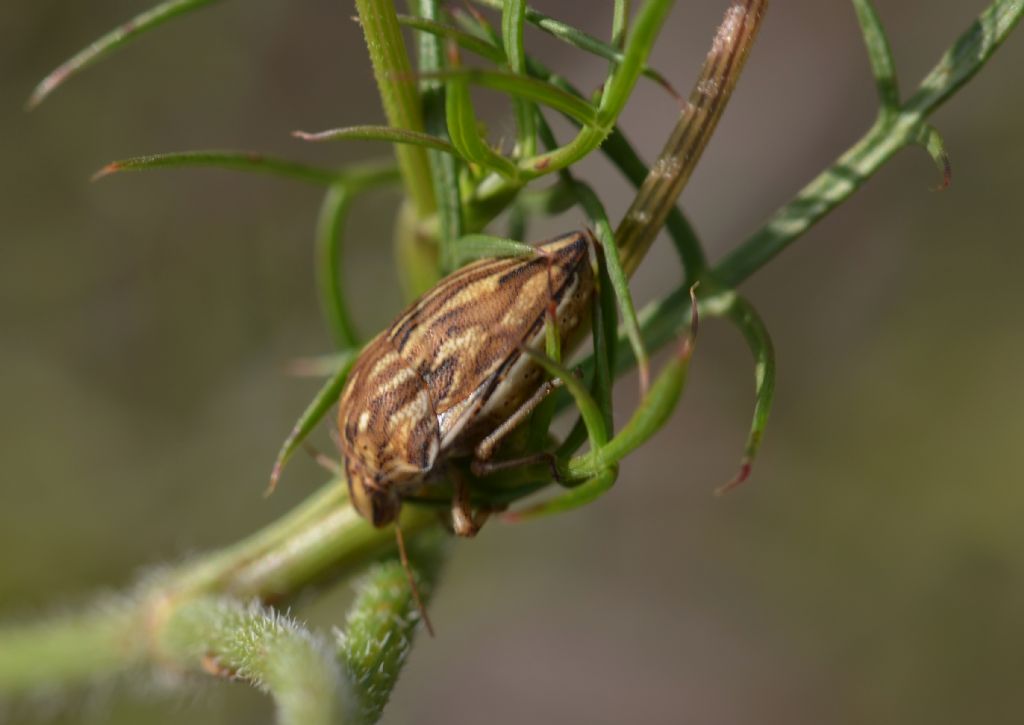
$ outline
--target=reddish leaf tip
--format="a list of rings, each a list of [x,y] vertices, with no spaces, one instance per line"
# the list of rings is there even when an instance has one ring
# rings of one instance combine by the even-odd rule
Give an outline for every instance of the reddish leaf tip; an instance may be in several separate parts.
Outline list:
[[[512,511],[508,512],[505,512],[499,515],[500,520],[505,523],[514,524],[520,523],[525,519],[524,512],[518,511]]]
[[[117,162],[111,162],[103,167],[93,174],[90,180],[94,182],[98,180],[122,170],[123,167],[121,163]]]
[[[742,484],[749,478],[752,468],[752,460],[746,457],[742,460],[740,468],[736,475],[728,482],[716,488],[714,492],[716,496],[724,495]]]
[[[282,470],[282,461],[277,461],[272,470],[268,487],[264,490],[263,497],[266,498],[270,497],[275,491],[279,481]]]
[[[68,62],[61,65],[40,81],[31,94],[26,103],[26,110],[31,110],[38,106],[45,99],[61,84],[67,79],[72,69]]]
[[[640,393],[641,399],[645,398],[650,388],[650,369],[649,360],[645,359],[639,362],[638,366]]]
[[[944,191],[950,187],[952,180],[952,169],[950,157],[946,153],[942,153],[939,160],[942,167],[942,181],[940,185],[933,190],[939,192]]]

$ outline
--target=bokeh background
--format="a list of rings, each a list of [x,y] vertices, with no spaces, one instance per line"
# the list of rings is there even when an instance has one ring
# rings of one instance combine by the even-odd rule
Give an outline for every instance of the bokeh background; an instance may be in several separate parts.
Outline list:
[[[752,365],[737,333],[719,321],[704,326],[684,404],[659,436],[625,463],[617,488],[585,511],[517,527],[490,525],[477,540],[459,542],[431,611],[440,636],[419,641],[385,722],[1016,723],[1024,710],[1024,491],[1019,453],[1024,430],[1024,292],[1021,288],[1024,170],[1024,34],[1017,32],[983,72],[935,117],[953,159],[953,188],[935,194],[939,178],[924,151],[906,150],[851,200],[743,286],[773,331],[779,359],[778,403],[751,483],[721,500],[710,489],[734,473],[752,409]],[[223,3],[164,28],[72,81],[32,114],[21,108],[35,81],[66,56],[147,4],[136,0],[5,2],[0,25],[0,214],[2,497],[0,524],[0,614],[7,622],[66,610],[131,582],[148,567],[227,543],[272,520],[313,490],[324,475],[299,456],[272,500],[260,497],[277,446],[317,386],[282,374],[288,359],[327,350],[311,280],[311,237],[320,193],[301,184],[216,171],[165,171],[87,181],[105,161],[143,153],[198,148],[258,149],[331,164],[388,154],[385,146],[305,147],[287,133],[382,119],[351,3],[326,1]],[[715,258],[734,246],[868,127],[875,111],[874,90],[850,3],[791,0],[772,7],[745,77],[683,201]],[[217,686],[194,696],[99,693],[47,716],[61,723],[245,723],[270,721],[269,703],[243,686]],[[362,330],[378,330],[401,305],[390,261],[389,227],[398,197],[384,191],[361,202],[349,225],[350,283]],[[983,7],[981,0],[878,0],[907,90]],[[682,90],[690,87],[725,2],[678,3],[653,60]],[[650,160],[674,121],[674,105],[658,88],[643,81],[622,123]],[[531,32],[529,46],[586,89],[599,84],[604,64]],[[637,295],[646,300],[678,282],[673,253],[662,240],[637,277]],[[539,8],[606,36],[612,4],[537,0]],[[579,170],[620,213],[630,192],[603,160],[593,159]],[[341,621],[345,587],[297,611],[320,627]],[[507,107],[483,94],[479,109],[500,133]],[[4,710],[0,720],[31,721],[48,708]],[[537,237],[581,223],[576,213],[536,229]],[[620,412],[635,404],[633,379],[621,384]]]

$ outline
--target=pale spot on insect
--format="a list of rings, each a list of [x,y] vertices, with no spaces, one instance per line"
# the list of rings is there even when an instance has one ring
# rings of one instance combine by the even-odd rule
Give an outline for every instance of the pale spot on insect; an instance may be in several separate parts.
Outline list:
[[[381,382],[377,387],[383,392],[394,389],[406,382],[414,373],[401,363],[396,354],[390,354],[382,357],[371,370],[368,377],[375,380],[380,378]]]
[[[414,423],[422,418],[422,417],[431,413],[430,397],[426,389],[422,389],[411,402],[396,410],[388,419],[389,424],[395,427],[399,426],[410,421]]]
[[[363,411],[360,415],[357,422],[357,428],[358,432],[362,433],[366,432],[368,425],[370,417],[369,411]]]

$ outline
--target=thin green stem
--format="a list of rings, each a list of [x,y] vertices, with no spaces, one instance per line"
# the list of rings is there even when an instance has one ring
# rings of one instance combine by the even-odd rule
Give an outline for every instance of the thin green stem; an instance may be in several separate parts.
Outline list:
[[[942,151],[931,134],[922,134],[922,125],[930,115],[985,64],[1024,15],[1024,0],[995,0],[942,57],[922,81],[914,95],[903,104],[898,113],[880,117],[864,136],[840,156],[836,162],[802,189],[793,200],[774,214],[762,228],[722,260],[714,271],[715,280],[725,285],[735,286],[762,267],[828,213],[852,195],[900,149],[923,139],[936,154]]]
[[[322,310],[335,343],[339,349],[353,348],[358,343],[359,335],[349,313],[343,292],[341,263],[342,259],[341,251],[344,226],[353,195],[345,185],[336,185],[329,188],[321,205],[316,231],[317,285]]]
[[[453,154],[434,149],[428,149],[427,153],[438,209],[438,239],[440,250],[439,259],[442,273],[446,273],[455,268],[452,261],[454,243],[463,233],[462,212],[458,181],[460,162]],[[441,80],[425,76],[444,70],[444,51],[442,47],[441,38],[429,32],[422,32],[415,34],[418,44],[419,70],[421,74],[420,87],[423,102],[424,124],[428,134],[440,138],[447,135],[445,88]],[[410,0],[409,5],[421,18],[412,19],[435,24],[441,13],[441,0]],[[398,16],[398,22],[402,22],[402,16]]]
[[[883,25],[871,0],[852,0],[862,32],[868,56],[878,92],[882,113],[890,113],[899,107],[900,100],[895,65],[888,39]]]

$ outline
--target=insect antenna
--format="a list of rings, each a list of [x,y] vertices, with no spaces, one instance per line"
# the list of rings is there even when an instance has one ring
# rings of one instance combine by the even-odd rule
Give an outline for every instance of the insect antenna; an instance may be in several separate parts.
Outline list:
[[[336,477],[341,474],[342,468],[340,462],[327,455],[308,442],[304,442],[303,447],[306,452],[313,460],[318,465]]]
[[[430,636],[434,638],[435,634],[433,626],[423,602],[410,565],[401,528],[396,519],[395,526],[396,540],[401,563],[406,575],[417,607],[427,630]]]

